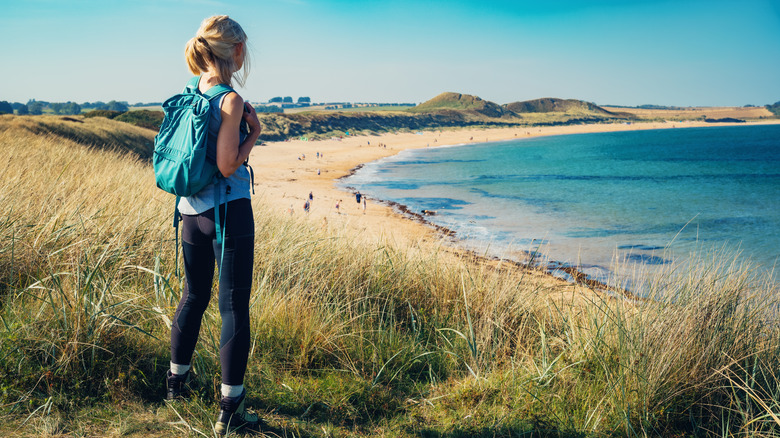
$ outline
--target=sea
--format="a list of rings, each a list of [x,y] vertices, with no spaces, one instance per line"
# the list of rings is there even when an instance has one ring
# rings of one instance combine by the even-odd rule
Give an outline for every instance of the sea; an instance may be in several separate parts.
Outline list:
[[[780,125],[731,126],[627,131],[539,137],[500,142],[457,145],[410,150],[365,165],[341,182],[342,187],[361,192],[373,201],[390,201],[424,217],[430,223],[453,230],[457,244],[486,256],[541,263],[549,267],[574,267],[595,280],[604,281],[619,268],[667,266],[713,251],[771,272],[780,260]]]

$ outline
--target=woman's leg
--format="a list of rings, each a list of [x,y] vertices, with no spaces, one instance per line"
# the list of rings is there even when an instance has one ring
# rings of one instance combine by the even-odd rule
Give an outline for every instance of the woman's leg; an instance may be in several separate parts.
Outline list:
[[[212,244],[213,234],[213,221],[202,215],[191,216],[183,214],[182,223],[182,245],[186,280],[181,299],[174,316],[171,332],[171,362],[180,365],[189,365],[198,338],[202,317],[209,303],[213,279],[215,259]],[[209,236],[209,226],[212,232]]]
[[[221,246],[213,241],[213,252],[220,267],[219,274],[219,305],[222,321],[220,352],[223,384],[233,386],[242,385],[247,365],[250,339],[249,306],[252,279],[254,248],[254,221],[251,204],[248,199],[240,199],[228,203],[227,214],[223,223],[225,224],[224,255]],[[224,214],[222,207],[220,212]]]

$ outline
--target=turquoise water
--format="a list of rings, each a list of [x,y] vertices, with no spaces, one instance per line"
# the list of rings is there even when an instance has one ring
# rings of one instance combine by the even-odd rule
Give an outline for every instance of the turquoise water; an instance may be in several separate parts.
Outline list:
[[[780,258],[780,125],[652,130],[558,136],[500,142],[411,150],[364,166],[342,183],[376,199],[393,201],[407,206],[412,211],[435,210],[429,221],[454,230],[462,245],[496,256],[515,258],[518,251],[539,251],[549,260],[577,266],[594,277],[604,277],[616,257],[638,265],[664,265],[697,249],[712,247],[741,252],[742,257],[770,270]]]

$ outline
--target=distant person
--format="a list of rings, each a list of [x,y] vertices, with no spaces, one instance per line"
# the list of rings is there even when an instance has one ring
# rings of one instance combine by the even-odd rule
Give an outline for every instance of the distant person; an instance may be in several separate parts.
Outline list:
[[[335,205],[335,207],[338,215],[339,213],[340,215],[340,204],[342,200],[338,200]]]
[[[308,200],[306,200],[304,204],[304,211],[305,213],[309,213],[310,209],[310,201]]]
[[[364,216],[366,214],[367,204],[367,199],[364,195],[363,197],[363,202],[362,200],[363,206],[363,212]]]
[[[313,192],[310,192],[308,196],[309,200],[312,201],[313,201]]]
[[[356,196],[356,201],[359,205],[361,201],[361,196],[362,196],[360,192],[358,191],[355,196]]]
[[[186,395],[191,371],[192,356],[198,339],[202,318],[210,300],[215,262],[219,265],[219,309],[222,321],[220,340],[221,388],[220,412],[214,427],[217,434],[226,434],[228,427],[257,427],[258,415],[245,410],[246,391],[243,385],[249,355],[250,339],[249,305],[252,281],[255,230],[253,212],[250,199],[250,176],[245,164],[261,132],[261,126],[254,108],[246,103],[234,90],[210,101],[209,139],[215,150],[215,160],[222,177],[192,196],[182,197],[177,209],[182,217],[182,247],[184,259],[185,282],[181,298],[173,318],[171,330],[171,360],[166,382],[166,398],[175,399]],[[242,86],[248,70],[247,36],[239,24],[224,14],[205,19],[194,37],[186,44],[185,53],[189,70],[199,77],[198,88],[202,93],[219,84],[231,85],[234,79]],[[224,240],[222,246],[216,243],[216,214],[220,217]],[[243,121],[248,124],[248,133],[239,129]],[[218,195],[219,207],[215,212],[215,199]]]

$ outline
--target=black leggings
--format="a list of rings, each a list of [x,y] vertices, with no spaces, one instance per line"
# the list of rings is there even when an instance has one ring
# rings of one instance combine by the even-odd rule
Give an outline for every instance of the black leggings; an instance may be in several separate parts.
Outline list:
[[[225,204],[220,206],[221,226],[225,228],[224,257],[222,262],[222,247],[217,243],[213,208],[199,215],[182,215],[182,242],[186,280],[181,300],[174,316],[171,333],[171,359],[174,364],[189,365],[197,341],[203,315],[209,303],[213,281],[215,261],[221,265],[219,271],[219,308],[222,320],[220,355],[223,383],[229,385],[242,385],[248,359],[250,336],[249,313],[249,301],[252,277],[254,248],[254,220],[250,199],[239,199],[227,203],[227,216],[225,216]]]

